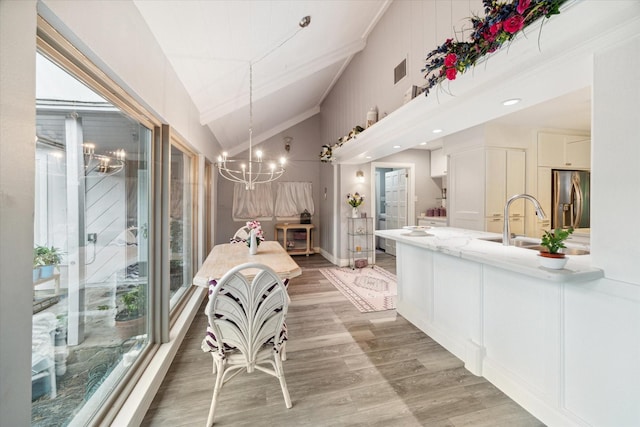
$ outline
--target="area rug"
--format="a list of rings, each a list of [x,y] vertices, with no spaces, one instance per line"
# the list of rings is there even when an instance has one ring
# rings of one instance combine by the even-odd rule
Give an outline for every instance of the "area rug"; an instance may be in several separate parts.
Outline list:
[[[358,268],[354,269],[348,268],[323,268],[319,270],[335,287],[357,307],[360,312],[368,312],[390,310],[396,308],[397,287],[397,281],[396,276],[381,268],[374,265],[373,267]]]

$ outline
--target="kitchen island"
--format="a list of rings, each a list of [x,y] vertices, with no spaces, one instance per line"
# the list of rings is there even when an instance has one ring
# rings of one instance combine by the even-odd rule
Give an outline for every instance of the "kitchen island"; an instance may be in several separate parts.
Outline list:
[[[464,362],[467,369],[476,375],[483,376],[548,425],[585,425],[564,406],[564,392],[580,384],[570,384],[565,374],[567,364],[581,363],[565,352],[567,342],[585,337],[568,336],[566,325],[581,321],[566,313],[564,300],[566,292],[604,277],[603,271],[590,266],[590,255],[569,256],[569,260],[564,270],[550,270],[538,266],[538,251],[484,240],[501,236],[491,233],[445,227],[428,229],[428,236],[416,236],[406,230],[382,230],[374,232],[379,237],[396,241],[398,288],[397,312],[419,328]],[[587,315],[586,307],[580,316]]]

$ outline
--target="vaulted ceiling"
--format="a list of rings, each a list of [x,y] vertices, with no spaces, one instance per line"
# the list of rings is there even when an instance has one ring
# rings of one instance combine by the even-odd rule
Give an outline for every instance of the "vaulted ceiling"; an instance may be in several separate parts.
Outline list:
[[[307,0],[285,1],[135,0],[136,5],[199,111],[201,124],[209,126],[223,149],[233,156],[248,147],[250,113],[249,104],[249,63],[253,64],[253,143],[257,144],[318,113],[320,105],[353,56],[364,48],[369,34],[388,7],[392,0],[333,0],[329,1]],[[311,23],[305,29],[298,25],[304,16],[311,16]]]

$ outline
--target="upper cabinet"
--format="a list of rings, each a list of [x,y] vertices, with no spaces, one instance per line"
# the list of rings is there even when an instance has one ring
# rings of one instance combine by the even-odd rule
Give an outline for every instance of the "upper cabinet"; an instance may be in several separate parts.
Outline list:
[[[443,153],[443,149],[439,148],[431,151],[430,166],[431,164],[431,177],[441,177],[446,176],[447,172],[447,158]]]
[[[491,148],[486,150],[486,169],[485,178],[486,194],[485,217],[502,217],[504,213],[504,209],[506,202],[512,195],[525,193],[525,179],[526,159],[524,150],[510,149]],[[518,200],[513,202],[510,208],[510,216],[524,216],[524,200]]]
[[[585,136],[545,133],[538,133],[538,166],[557,168],[569,168],[590,169],[590,138]]]
[[[450,202],[449,211],[450,225],[456,227],[496,232],[500,232],[504,224],[504,209],[506,201],[515,194],[525,193],[526,152],[520,149],[498,148],[477,148],[450,154]],[[516,200],[510,208],[509,217],[512,226],[511,230],[517,234],[524,234],[524,200]]]

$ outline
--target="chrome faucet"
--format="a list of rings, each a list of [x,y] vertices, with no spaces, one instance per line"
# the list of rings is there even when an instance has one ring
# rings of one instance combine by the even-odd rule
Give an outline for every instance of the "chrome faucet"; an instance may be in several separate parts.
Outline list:
[[[503,245],[508,246],[510,245],[510,237],[509,212],[509,208],[512,202],[518,199],[522,198],[528,200],[532,202],[536,211],[536,214],[539,219],[545,219],[545,214],[539,202],[533,196],[526,194],[513,195],[506,203],[504,210],[503,242]]]

